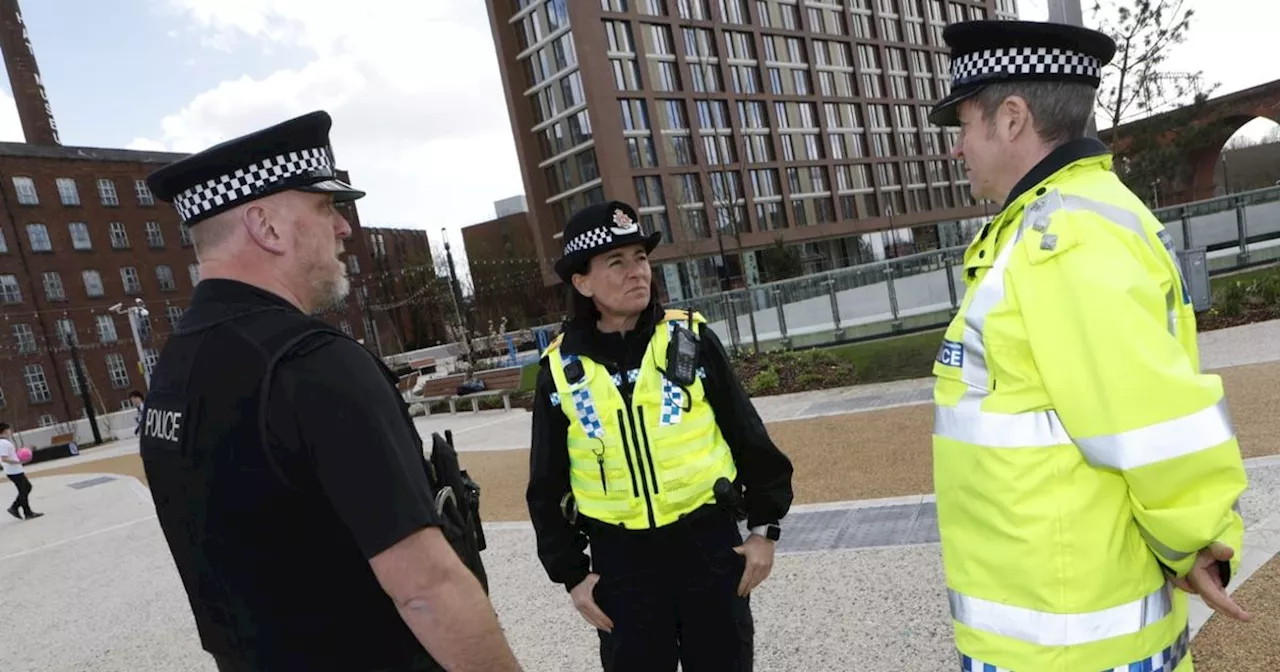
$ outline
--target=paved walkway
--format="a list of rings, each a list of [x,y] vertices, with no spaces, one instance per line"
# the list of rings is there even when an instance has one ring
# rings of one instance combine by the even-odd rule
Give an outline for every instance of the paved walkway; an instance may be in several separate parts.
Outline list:
[[[112,474],[71,474],[34,479],[33,503],[48,515],[32,522],[0,518],[0,576],[6,577],[5,591],[0,591],[0,613],[22,615],[21,636],[0,647],[0,670],[48,670],[213,671],[209,658],[200,649],[187,602],[154,515],[148,491],[134,479]],[[774,573],[753,596],[757,631],[757,669],[775,671],[826,669],[947,670],[956,667],[932,495],[885,500],[798,506],[789,514]],[[576,613],[563,589],[548,582],[536,558],[532,528],[526,523],[499,523],[485,526],[489,547],[485,554],[496,609],[525,670],[555,672],[597,670],[595,634]],[[772,421],[928,402],[928,380],[756,399],[761,415]],[[1239,584],[1280,549],[1280,457],[1249,460],[1250,488],[1239,502],[1248,528]],[[451,427],[462,450],[527,446],[527,412],[494,412],[418,419],[424,434]],[[1280,322],[1209,333],[1202,340],[1205,366],[1214,368],[1279,359]],[[35,473],[79,461],[136,453],[136,441],[124,441],[29,470]],[[1208,615],[1202,604],[1193,607],[1193,625],[1198,628]]]

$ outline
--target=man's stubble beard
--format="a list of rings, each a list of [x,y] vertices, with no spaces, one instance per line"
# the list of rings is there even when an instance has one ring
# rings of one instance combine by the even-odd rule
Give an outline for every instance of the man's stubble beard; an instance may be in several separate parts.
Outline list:
[[[320,314],[343,306],[350,291],[350,280],[346,274],[346,265],[335,257],[325,262],[314,264],[310,270],[312,279],[310,283],[313,290],[314,301],[311,314]]]

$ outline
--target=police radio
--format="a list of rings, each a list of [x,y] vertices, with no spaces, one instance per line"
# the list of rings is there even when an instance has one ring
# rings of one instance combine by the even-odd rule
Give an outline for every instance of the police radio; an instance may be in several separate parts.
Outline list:
[[[693,384],[696,378],[696,370],[699,348],[699,339],[692,329],[693,325],[692,310],[688,319],[689,327],[675,323],[667,354],[667,369],[664,373],[673,382],[683,387],[687,387]]]

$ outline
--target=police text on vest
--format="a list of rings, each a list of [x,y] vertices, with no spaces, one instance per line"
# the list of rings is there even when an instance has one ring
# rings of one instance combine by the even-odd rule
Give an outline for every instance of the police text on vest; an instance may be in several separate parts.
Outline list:
[[[183,416],[183,412],[158,409],[146,409],[144,432],[146,436],[171,442],[178,443]]]

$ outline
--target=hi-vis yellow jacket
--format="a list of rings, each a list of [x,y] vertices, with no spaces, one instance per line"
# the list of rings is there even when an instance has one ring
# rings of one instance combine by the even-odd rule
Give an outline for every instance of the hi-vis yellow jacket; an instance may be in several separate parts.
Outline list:
[[[635,370],[632,393],[625,397],[619,390],[621,380],[615,381],[605,367],[585,357],[561,356],[558,339],[548,347],[547,353],[560,404],[569,420],[567,440],[570,463],[570,485],[579,514],[630,530],[663,527],[715,500],[714,485],[721,476],[733,481],[737,475],[736,465],[705,394],[700,376],[687,388],[678,387],[662,374],[658,366],[664,367],[672,326],[690,319],[686,311],[669,310],[657,324],[639,369]],[[566,369],[573,361],[581,364],[581,376],[571,381]],[[695,312],[692,320],[700,326],[706,320]]]
[[[1244,529],[1235,504],[1247,481],[1219,377],[1200,373],[1193,310],[1168,237],[1161,224],[1111,171],[1110,154],[1073,161],[1010,203],[969,247],[965,255],[966,296],[947,332],[934,367],[936,412],[933,445],[938,518],[956,642],[965,669],[1029,672],[1092,672],[1115,669],[1189,672],[1186,596],[1167,583],[1164,569],[1184,576],[1198,552],[1216,539],[1236,550],[1231,573],[1236,572]]]

